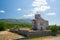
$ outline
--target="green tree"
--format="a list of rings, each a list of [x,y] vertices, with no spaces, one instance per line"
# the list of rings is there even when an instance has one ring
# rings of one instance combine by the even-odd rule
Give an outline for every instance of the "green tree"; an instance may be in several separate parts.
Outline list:
[[[54,26],[49,26],[49,28],[51,31],[53,36],[57,36],[56,35],[58,28],[55,24]]]
[[[7,26],[7,23],[5,22],[0,22],[0,31],[2,31],[6,30]]]
[[[49,28],[53,33],[53,31],[57,31],[58,29],[59,28],[55,25],[53,26],[49,26]]]

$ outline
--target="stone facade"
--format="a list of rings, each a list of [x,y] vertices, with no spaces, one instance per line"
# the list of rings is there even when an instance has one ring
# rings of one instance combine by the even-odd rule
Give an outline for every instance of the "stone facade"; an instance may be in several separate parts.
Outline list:
[[[35,19],[32,20],[32,29],[35,30],[46,30],[46,29],[48,26],[48,21],[43,19],[40,14],[35,14]]]

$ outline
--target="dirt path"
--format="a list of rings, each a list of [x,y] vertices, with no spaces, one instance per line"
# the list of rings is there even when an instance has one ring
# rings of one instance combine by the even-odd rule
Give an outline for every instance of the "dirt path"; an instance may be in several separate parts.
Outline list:
[[[60,40],[60,36],[58,37],[56,37],[44,39],[45,40]]]
[[[60,36],[48,36],[44,37],[36,38],[28,39],[29,40],[60,40]]]

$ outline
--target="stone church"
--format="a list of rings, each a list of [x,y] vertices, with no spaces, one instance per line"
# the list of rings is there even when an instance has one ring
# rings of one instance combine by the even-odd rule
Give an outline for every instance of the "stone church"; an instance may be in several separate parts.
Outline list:
[[[48,21],[43,19],[40,14],[35,14],[35,19],[32,20],[32,29],[35,30],[46,30],[48,26]]]

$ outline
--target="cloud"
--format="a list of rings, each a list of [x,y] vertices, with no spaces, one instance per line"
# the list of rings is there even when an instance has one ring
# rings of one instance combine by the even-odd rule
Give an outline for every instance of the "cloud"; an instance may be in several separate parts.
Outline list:
[[[5,11],[4,10],[0,10],[0,13],[5,13]]]
[[[35,15],[31,13],[32,14],[28,14],[22,16],[26,18],[32,17]]]
[[[21,11],[23,9],[19,8],[18,7],[17,11]]]
[[[53,12],[54,13],[48,13],[45,15],[51,16],[55,16],[57,14]]]
[[[40,11],[45,11],[51,8],[49,7],[51,6],[42,6],[40,7],[36,7],[32,10],[35,12]]]
[[[51,9],[51,8],[48,4],[46,0],[35,0],[32,2],[32,6],[33,8],[31,14],[23,15],[23,17],[32,17],[38,12],[46,11],[46,10]]]
[[[32,11],[34,12],[38,12],[36,11],[40,12],[45,11],[49,9],[51,9],[51,8],[48,4],[46,0],[35,0],[32,4],[33,8],[34,7]]]
[[[32,4],[32,6],[37,6],[46,5],[47,4],[46,0],[35,0]]]

